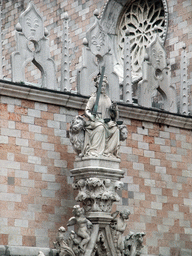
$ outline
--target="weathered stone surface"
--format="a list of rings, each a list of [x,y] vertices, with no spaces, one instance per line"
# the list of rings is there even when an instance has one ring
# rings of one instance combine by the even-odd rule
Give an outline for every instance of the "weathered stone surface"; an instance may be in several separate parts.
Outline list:
[[[48,33],[43,26],[43,20],[42,18],[36,9],[33,3],[29,3],[27,8],[20,16],[19,22],[16,27],[16,33],[17,51],[12,53],[11,57],[12,69],[12,81],[17,82],[25,82],[25,67],[28,63],[32,62],[41,72],[42,78],[42,87],[50,89],[56,89],[56,77],[55,73],[56,71],[56,67],[54,62],[52,58],[50,58],[49,46],[48,37],[47,39]]]
[[[163,109],[167,111],[177,113],[176,98],[176,91],[173,85],[171,85],[170,78],[170,68],[167,62],[165,49],[163,48],[162,43],[158,35],[155,35],[154,39],[146,49],[147,52],[143,64],[143,76],[142,80],[139,84],[138,97],[138,101],[139,105],[147,107],[155,107]]]
[[[83,56],[83,62],[82,67],[79,71],[77,81],[78,81],[77,86],[78,91],[80,94],[89,96],[94,90],[94,86],[93,79],[101,70],[101,66],[105,66],[105,74],[108,79],[110,85],[107,89],[109,97],[115,101],[119,101],[120,90],[119,89],[119,81],[118,77],[114,71],[113,66],[113,57],[111,53],[111,45],[110,38],[105,30],[104,32],[101,24],[96,10],[94,14],[95,16],[95,22],[90,28],[86,34],[86,37],[83,42],[84,43]]]

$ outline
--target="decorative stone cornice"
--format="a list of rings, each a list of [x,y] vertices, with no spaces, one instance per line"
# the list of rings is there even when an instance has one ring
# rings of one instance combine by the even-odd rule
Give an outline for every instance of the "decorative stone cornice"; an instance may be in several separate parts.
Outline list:
[[[85,108],[88,97],[68,92],[60,92],[52,90],[31,86],[0,80],[0,96],[6,96],[15,98],[31,100],[44,103],[53,104],[66,107],[80,110],[84,110]],[[165,125],[186,129],[192,129],[192,116],[186,116],[178,114],[175,114],[164,111],[159,110],[150,108],[144,108],[140,106],[122,103],[120,101],[119,105],[120,117],[123,118],[133,119]]]

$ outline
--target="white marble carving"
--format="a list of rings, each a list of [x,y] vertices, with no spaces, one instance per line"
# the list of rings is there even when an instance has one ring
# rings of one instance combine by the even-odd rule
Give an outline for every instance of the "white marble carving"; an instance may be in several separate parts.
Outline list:
[[[156,34],[153,40],[146,50],[145,59],[143,63],[143,80],[139,83],[138,98],[138,103],[142,106],[151,108],[153,105],[153,99],[155,96],[158,100],[158,96],[161,100],[161,108],[167,111],[177,113],[176,98],[176,91],[173,85],[171,85],[170,77],[170,70],[169,63],[167,62],[165,49],[163,48],[161,40],[157,34]]]
[[[90,236],[91,232],[92,224],[84,215],[84,209],[79,206],[80,205],[75,205],[73,208],[73,213],[74,215],[75,216],[70,218],[67,224],[67,226],[77,225],[77,229],[76,236],[74,233],[73,242],[74,246],[72,246],[73,250],[74,252],[74,250],[84,254],[87,245],[90,240]],[[76,248],[75,249],[75,244],[79,246]]]
[[[71,256],[75,256],[75,254],[71,248],[70,247],[67,241],[66,240],[65,234],[66,230],[62,225],[58,230],[58,232],[56,236],[56,242],[53,242],[55,248],[58,250],[59,256],[63,256],[67,255]]]
[[[80,116],[76,117],[71,123],[70,130],[70,140],[72,144],[74,149],[78,154],[80,156],[88,156],[99,157],[103,156],[113,158],[118,158],[118,152],[120,144],[120,140],[124,141],[127,137],[127,133],[126,126],[121,126],[118,120],[118,113],[117,104],[111,102],[110,98],[107,96],[106,91],[109,86],[108,82],[105,76],[102,83],[101,91],[97,107],[97,113],[93,114],[93,110],[96,104],[100,75],[97,75],[94,80],[97,92],[92,94],[87,103],[85,111],[85,115],[87,119]]]
[[[107,33],[103,29],[99,18],[99,14],[96,9],[94,13],[95,17],[95,23],[91,27],[86,34],[86,38],[84,38],[83,43],[84,44],[83,51],[83,55],[82,68],[78,71],[77,84],[77,88],[79,93],[83,95],[90,95],[94,90],[94,86],[93,79],[101,70],[101,66],[105,66],[105,75],[108,77],[110,85],[108,93],[111,99],[115,101],[119,101],[120,94],[119,85],[119,80],[117,75],[114,71],[113,64],[113,57],[111,53],[111,44],[110,39]]]
[[[123,256],[124,254],[124,243],[123,234],[126,228],[127,224],[125,221],[125,220],[129,219],[130,211],[126,209],[122,210],[124,211],[117,211],[113,213],[112,214],[113,219],[111,223],[111,228],[114,230],[112,231],[114,242],[117,241],[117,247],[116,245],[117,255]]]
[[[111,211],[112,206],[113,202],[117,202],[120,201],[120,197],[118,196],[117,191],[118,190],[122,189],[123,185],[123,182],[119,181],[114,181],[110,179],[102,179],[95,177],[90,177],[92,178],[85,179],[81,179],[77,181],[73,184],[73,188],[79,190],[79,192],[76,198],[77,203],[78,202],[82,202],[86,212],[106,212],[110,213]]]
[[[12,69],[12,81],[17,82],[25,82],[25,68],[27,64],[31,62],[41,71],[42,77],[42,87],[50,89],[56,89],[56,77],[55,73],[56,71],[56,67],[54,62],[52,58],[50,58],[49,43],[47,38],[48,34],[47,30],[43,26],[43,20],[32,2],[30,2],[26,10],[20,15],[19,22],[16,26],[16,35],[17,51],[12,53],[11,59]]]
[[[140,256],[141,254],[141,250],[143,247],[143,238],[145,235],[145,233],[143,232],[138,233],[134,234],[135,233],[131,232],[130,235],[126,236],[124,243],[124,248],[125,248],[124,252],[124,256]]]

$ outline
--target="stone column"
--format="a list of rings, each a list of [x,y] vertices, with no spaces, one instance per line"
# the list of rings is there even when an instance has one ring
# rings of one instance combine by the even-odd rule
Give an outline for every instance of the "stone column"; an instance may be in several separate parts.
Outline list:
[[[61,72],[61,91],[70,91],[71,87],[70,88],[69,75],[69,55],[68,32],[68,18],[69,20],[68,14],[66,11],[64,16],[63,31],[63,35],[62,42],[63,40],[62,51],[62,55]]]
[[[187,60],[186,47],[183,47],[183,49],[181,53],[181,85],[180,102],[180,113],[186,115],[188,115],[189,110],[188,109],[188,95],[187,72]]]
[[[129,33],[128,29],[125,33],[124,54],[124,79],[123,94],[123,98],[124,102],[132,104],[132,85],[131,68],[131,57],[130,50]]]

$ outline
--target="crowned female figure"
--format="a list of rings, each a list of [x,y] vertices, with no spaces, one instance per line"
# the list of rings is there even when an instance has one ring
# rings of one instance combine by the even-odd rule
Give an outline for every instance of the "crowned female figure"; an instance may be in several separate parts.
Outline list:
[[[94,80],[97,91],[91,95],[87,103],[85,111],[85,115],[88,119],[85,126],[85,136],[84,149],[83,155],[97,157],[101,156],[112,157],[118,157],[118,152],[120,137],[119,133],[119,129],[116,122],[117,114],[117,110],[112,103],[109,97],[107,96],[106,91],[108,84],[107,78],[104,76],[102,83],[97,110],[97,113],[93,113],[93,109],[95,104],[99,85],[100,75],[97,75]]]

